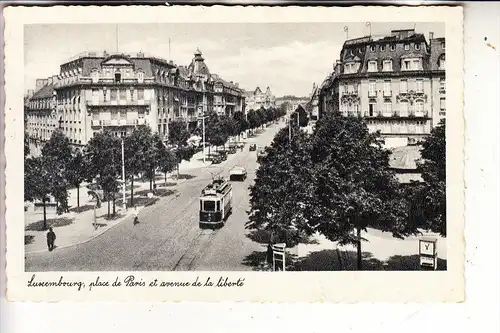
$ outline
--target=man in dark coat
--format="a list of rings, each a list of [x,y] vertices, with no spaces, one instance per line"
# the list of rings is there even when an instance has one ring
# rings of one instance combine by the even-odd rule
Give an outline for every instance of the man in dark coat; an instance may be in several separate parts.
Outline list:
[[[47,240],[48,250],[51,251],[54,249],[54,244],[56,239],[56,235],[54,232],[52,226],[51,228],[50,226],[49,231],[47,234]]]

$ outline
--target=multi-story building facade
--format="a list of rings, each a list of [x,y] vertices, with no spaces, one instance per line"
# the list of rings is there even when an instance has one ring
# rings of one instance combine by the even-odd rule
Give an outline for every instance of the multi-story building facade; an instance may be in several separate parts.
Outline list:
[[[380,131],[388,143],[405,145],[409,140],[417,140],[429,134],[432,128],[446,115],[445,96],[446,89],[445,76],[445,38],[435,38],[431,32],[428,43],[423,34],[416,33],[413,29],[392,31],[390,36],[377,39],[371,36],[353,39],[345,42],[340,55],[341,60],[336,62],[333,72],[321,88],[320,107],[322,112],[339,110],[343,115],[358,115],[366,118],[370,131]]]
[[[26,135],[28,135],[31,154],[36,156],[40,154],[44,143],[49,140],[52,134],[58,127],[55,106],[56,96],[54,87],[57,83],[57,77],[54,76],[47,79],[37,79],[35,90],[29,90],[25,100],[25,127]]]
[[[194,128],[200,124],[199,116],[207,112],[214,111],[227,114],[237,111],[244,111],[244,92],[234,84],[226,82],[216,75],[210,74],[200,51],[197,50],[191,63],[186,67],[173,65],[173,62],[153,57],[147,57],[142,52],[135,55],[84,53],[61,65],[60,72],[51,82],[40,80],[41,87],[29,100],[30,105],[42,105],[40,111],[31,107],[27,110],[28,116],[28,134],[48,139],[55,128],[60,128],[74,146],[84,146],[96,132],[106,128],[118,136],[129,135],[136,126],[150,126],[152,130],[167,138],[169,122],[176,120],[185,121],[187,127]],[[42,130],[39,124],[51,124]],[[220,95],[223,102],[215,104]],[[38,102],[42,98],[44,103]]]
[[[269,85],[263,93],[259,86],[253,91],[246,91],[246,108],[249,110],[257,110],[262,107],[266,109],[266,110],[272,107],[276,107],[276,97],[272,93]]]
[[[317,120],[319,116],[319,94],[320,90],[318,86],[317,87],[315,83],[313,83],[313,88],[309,96],[309,100],[307,104],[306,110],[310,113],[309,116],[312,120]]]

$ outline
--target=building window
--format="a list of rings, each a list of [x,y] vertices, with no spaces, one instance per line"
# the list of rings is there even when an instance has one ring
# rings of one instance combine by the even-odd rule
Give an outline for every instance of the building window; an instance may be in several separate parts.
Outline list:
[[[404,48],[405,50],[409,50],[410,46],[410,44],[404,44]]]
[[[138,81],[139,83],[143,83],[144,79],[144,73],[142,72],[138,72],[137,77],[138,77]]]
[[[390,44],[390,49],[391,51],[395,51],[396,47],[395,43],[394,45],[393,43],[391,46]]]
[[[120,89],[119,94],[120,96],[120,100],[126,100],[126,90],[124,89]]]
[[[385,45],[382,45],[380,48],[381,51],[385,51]]]
[[[117,72],[116,74],[115,72],[115,83],[120,83],[121,81],[121,73]]]
[[[140,109],[138,112],[138,118],[140,119],[144,119],[145,114],[144,109]]]
[[[374,81],[370,81],[369,84],[369,96],[376,96],[376,82]]]
[[[440,97],[440,110],[441,112],[445,112],[446,110],[446,100],[443,96],[441,99]]]
[[[392,114],[392,103],[388,102],[384,103],[384,115],[387,116],[391,116]]]
[[[392,60],[384,60],[383,63],[383,70],[386,71],[392,71]]]
[[[144,89],[137,89],[137,97],[138,95],[137,99],[140,100],[144,100]]]
[[[413,70],[420,70],[421,68],[420,64],[420,62],[421,64],[420,59],[414,59],[413,62],[412,66]]]
[[[97,70],[93,70],[91,74],[92,83],[98,83],[99,79],[99,72]]]
[[[421,68],[421,59],[403,59],[401,64],[402,70],[420,70]]]
[[[391,96],[391,82],[390,80],[386,80],[385,82],[384,80],[384,96]]]
[[[415,106],[415,112],[417,116],[423,116],[424,109],[424,105],[423,101],[419,100],[420,101],[416,101]]]
[[[417,79],[416,82],[416,91],[419,93],[423,93],[423,80],[421,79]]]
[[[114,110],[111,112],[111,120],[117,120],[118,118],[118,111]]]
[[[375,61],[369,61],[368,64],[368,72],[376,72],[377,70],[377,62]]]
[[[376,46],[375,45],[371,45],[370,48],[371,52],[375,52],[376,48]]]
[[[93,89],[92,92],[92,100],[93,104],[98,104],[99,102],[99,90],[95,89]]]
[[[420,44],[419,43],[415,43],[415,47],[414,45],[415,49],[416,50],[420,50]]]
[[[110,99],[111,101],[115,101],[119,98],[118,97],[117,89],[111,89],[110,94]]]
[[[402,70],[411,70],[411,61],[409,60],[403,60],[402,63]]]
[[[440,90],[444,92],[445,90],[446,92],[446,83],[445,79],[440,79]]]
[[[445,47],[445,42],[442,42],[441,45],[441,46],[444,51]]]
[[[401,110],[401,116],[407,116],[408,114],[408,102],[406,101],[401,101],[401,107],[400,112]]]

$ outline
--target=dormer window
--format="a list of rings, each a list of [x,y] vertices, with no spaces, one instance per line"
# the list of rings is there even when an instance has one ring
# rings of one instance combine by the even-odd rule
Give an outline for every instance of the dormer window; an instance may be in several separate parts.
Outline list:
[[[441,45],[441,46],[444,51],[445,47],[445,42],[442,42]]]
[[[384,60],[383,63],[383,71],[392,71],[392,60]]]
[[[377,62],[375,61],[369,61],[368,64],[368,72],[376,72],[377,70]]]
[[[375,52],[376,48],[376,47],[377,46],[374,45],[370,46],[370,48],[371,52]]]
[[[382,45],[380,48],[381,51],[385,51],[385,45]]]
[[[93,70],[91,74],[92,83],[98,83],[99,79],[99,72],[97,70]]]
[[[421,64],[421,59],[417,58],[412,58],[414,59],[403,59],[401,62],[401,69],[405,71],[416,70],[420,70],[422,69]]]
[[[444,70],[445,68],[445,56],[444,54],[440,56],[438,62],[438,67],[440,70]]]
[[[115,74],[115,83],[120,83],[121,81],[121,73],[117,72]]]
[[[420,44],[418,43],[416,43],[414,47],[415,47],[415,50],[420,50]]]
[[[144,73],[142,72],[138,72],[137,75],[138,83],[143,83],[144,81]]]
[[[395,43],[394,45],[393,43],[391,46],[390,44],[390,49],[391,51],[395,51],[396,47]]]
[[[358,68],[358,64],[353,62],[349,63],[346,63],[344,66],[344,72],[345,74],[356,73]]]

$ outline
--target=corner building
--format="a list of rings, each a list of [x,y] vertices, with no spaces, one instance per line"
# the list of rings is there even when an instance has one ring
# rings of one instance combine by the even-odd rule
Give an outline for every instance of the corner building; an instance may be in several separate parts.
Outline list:
[[[40,134],[46,139],[50,138],[51,130],[58,128],[69,138],[71,145],[84,147],[96,132],[107,128],[117,136],[127,136],[138,126],[149,126],[166,139],[168,135],[169,122],[178,120],[185,121],[187,129],[199,126],[199,116],[206,112],[215,111],[214,96],[223,96],[225,103],[218,105],[218,112],[230,115],[237,111],[244,111],[244,93],[236,85],[227,83],[215,75],[211,75],[199,50],[196,50],[190,66],[176,66],[172,61],[146,56],[141,52],[134,55],[99,53],[90,52],[79,55],[60,66],[60,72],[51,85],[43,84],[30,100],[42,94],[46,99],[52,94],[51,105],[42,111],[44,119],[51,123],[50,131]],[[28,133],[37,133],[38,128],[28,122]],[[39,114],[30,109],[26,111],[30,120],[30,114]],[[221,93],[215,91],[215,86],[222,87]],[[55,110],[50,115],[49,110]]]
[[[389,145],[405,145],[409,142],[416,141],[429,134],[432,128],[438,124],[440,120],[446,116],[445,50],[445,38],[434,38],[433,33],[429,33],[429,44],[423,34],[416,33],[412,28],[407,30],[393,30],[390,36],[376,38],[371,36],[348,40],[344,43],[340,56],[334,67],[334,71],[321,87],[320,112],[335,111],[331,108],[337,105],[343,115],[358,115],[366,118],[370,131],[379,131]]]

